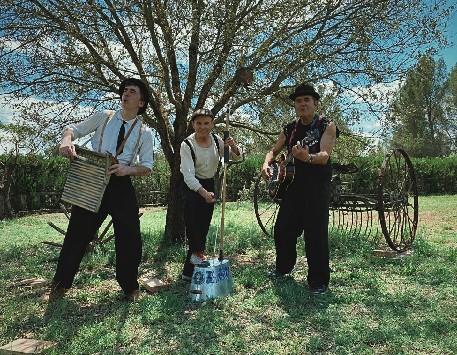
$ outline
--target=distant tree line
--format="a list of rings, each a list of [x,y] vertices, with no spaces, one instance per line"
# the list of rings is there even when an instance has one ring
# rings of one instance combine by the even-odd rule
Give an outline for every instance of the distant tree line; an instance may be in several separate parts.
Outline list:
[[[385,125],[386,138],[385,145],[404,148],[412,157],[445,157],[457,153],[457,65],[453,67],[451,71],[447,74],[445,62],[441,59],[436,62],[432,56],[427,54],[420,57],[415,67],[411,68],[401,82],[398,92],[395,93]]]

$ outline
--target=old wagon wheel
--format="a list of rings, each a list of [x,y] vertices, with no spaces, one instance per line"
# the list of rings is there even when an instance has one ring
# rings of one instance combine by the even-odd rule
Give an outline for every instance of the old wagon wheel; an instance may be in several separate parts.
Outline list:
[[[259,225],[262,230],[266,236],[273,236],[273,229],[275,222],[279,206],[279,204],[271,199],[268,194],[267,189],[267,184],[262,178],[260,174],[255,180],[254,196],[253,197],[255,214]]]
[[[387,154],[381,168],[378,187],[378,201],[377,206],[380,225],[385,238],[389,246],[395,251],[402,252],[408,249],[412,244],[414,240],[418,223],[418,195],[416,178],[413,166],[406,152],[401,149],[395,149]]]

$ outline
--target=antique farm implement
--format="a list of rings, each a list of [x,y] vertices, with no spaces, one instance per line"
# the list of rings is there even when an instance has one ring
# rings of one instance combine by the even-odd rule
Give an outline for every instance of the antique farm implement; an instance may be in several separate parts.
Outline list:
[[[380,168],[377,184],[377,188],[370,192],[356,193],[351,190],[350,176],[357,173],[358,169],[354,164],[343,165],[333,162],[332,195],[330,203],[330,228],[348,233],[350,235],[368,235],[374,231],[381,231],[389,247],[394,251],[403,252],[410,248],[414,240],[418,224],[418,194],[416,178],[413,166],[406,152],[401,149],[394,149],[387,154]],[[265,234],[269,236],[273,235],[273,228],[280,201],[270,197],[268,192],[269,188],[268,184],[259,176],[255,180],[254,197],[254,207],[257,220],[260,227]]]

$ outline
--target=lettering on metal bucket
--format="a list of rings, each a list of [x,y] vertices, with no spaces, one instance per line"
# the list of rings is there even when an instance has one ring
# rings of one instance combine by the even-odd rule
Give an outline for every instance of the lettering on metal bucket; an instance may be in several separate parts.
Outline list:
[[[193,278],[194,284],[200,285],[204,283],[208,284],[212,284],[227,280],[230,278],[230,270],[228,266],[223,266],[225,267],[219,267],[216,271],[216,273],[214,270],[198,271],[195,272]]]

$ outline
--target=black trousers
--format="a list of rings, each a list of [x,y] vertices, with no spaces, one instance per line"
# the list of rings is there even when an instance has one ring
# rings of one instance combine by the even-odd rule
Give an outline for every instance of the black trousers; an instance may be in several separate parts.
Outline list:
[[[138,269],[141,261],[142,251],[142,243],[140,231],[139,210],[135,192],[129,176],[119,177],[112,175],[106,189],[98,212],[94,213],[77,206],[72,206],[71,216],[58,262],[54,280],[61,287],[70,288],[72,284],[88,245],[108,215],[112,216],[115,238],[116,266],[116,279],[124,292],[129,293],[139,288],[138,279]]]
[[[192,253],[205,250],[207,237],[214,209],[214,203],[207,203],[204,198],[197,193],[184,186],[182,191],[184,204],[184,217],[186,229],[186,235],[188,243],[188,250],[183,269],[182,274],[190,277],[193,275],[194,265],[190,263],[190,258]],[[199,179],[200,182],[205,189],[210,192],[214,192],[214,179]]]
[[[305,243],[305,250],[308,266],[307,283],[312,287],[328,286],[330,277],[329,260],[328,230],[329,216],[330,186],[331,175],[325,174],[312,179],[308,178],[304,180],[299,177],[293,181],[285,193],[280,205],[274,229],[274,236],[276,252],[276,270],[283,274],[290,273],[295,265],[297,257],[296,245],[299,237],[303,232]]]

